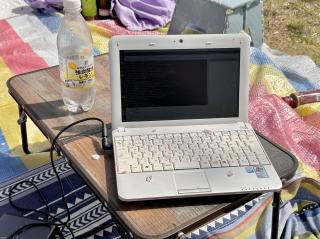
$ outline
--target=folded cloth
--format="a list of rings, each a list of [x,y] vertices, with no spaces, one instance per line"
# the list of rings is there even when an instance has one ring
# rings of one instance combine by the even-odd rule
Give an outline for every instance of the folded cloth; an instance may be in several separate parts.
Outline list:
[[[121,23],[129,29],[129,30],[134,31],[151,30],[166,25],[171,19],[175,5],[175,0],[111,0],[111,12],[113,17],[118,17]]]
[[[61,10],[63,9],[63,5],[62,0],[25,0],[25,2],[29,4],[32,8],[45,10],[48,11],[52,11]]]

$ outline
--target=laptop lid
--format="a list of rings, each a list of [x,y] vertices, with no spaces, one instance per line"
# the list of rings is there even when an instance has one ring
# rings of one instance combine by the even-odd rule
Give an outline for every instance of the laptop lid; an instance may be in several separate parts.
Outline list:
[[[138,36],[113,36],[109,42],[110,64],[111,97],[112,103],[112,129],[122,127],[129,128],[134,127],[163,126],[209,124],[247,122],[248,116],[248,82],[249,50],[250,38],[244,33],[237,34],[174,35]]]

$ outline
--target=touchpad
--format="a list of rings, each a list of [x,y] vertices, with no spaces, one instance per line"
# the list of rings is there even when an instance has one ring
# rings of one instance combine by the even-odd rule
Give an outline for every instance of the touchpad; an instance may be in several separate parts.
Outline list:
[[[209,192],[211,191],[210,186],[206,177],[205,173],[202,171],[191,171],[189,172],[175,172],[174,175],[178,193],[181,194],[195,193],[202,192]]]

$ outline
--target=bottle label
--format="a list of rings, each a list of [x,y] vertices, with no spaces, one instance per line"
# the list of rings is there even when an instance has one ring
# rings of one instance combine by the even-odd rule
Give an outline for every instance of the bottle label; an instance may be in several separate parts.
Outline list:
[[[84,55],[76,54],[72,55],[67,57],[68,58],[61,59],[60,63],[63,76],[63,86],[70,89],[79,89],[77,90],[86,89],[92,87],[94,84],[94,73],[93,60],[93,56],[89,56],[85,57]]]

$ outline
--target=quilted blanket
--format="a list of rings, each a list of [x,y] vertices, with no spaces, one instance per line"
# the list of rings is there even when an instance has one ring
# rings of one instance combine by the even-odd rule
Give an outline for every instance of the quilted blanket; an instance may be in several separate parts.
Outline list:
[[[307,57],[278,55],[268,49],[262,49],[251,48],[250,65],[249,120],[255,129],[293,153],[299,159],[299,169],[293,181],[287,185],[282,194],[281,216],[279,232],[282,238],[319,238],[320,218],[319,202],[320,194],[320,149],[318,145],[320,141],[320,103],[307,104],[293,109],[280,98],[294,92],[320,88],[320,69]],[[61,14],[46,14],[38,12],[33,12],[22,15],[0,20],[0,182],[44,164],[48,161],[48,153],[34,153],[26,156],[22,151],[21,146],[19,127],[17,123],[18,115],[17,105],[7,92],[6,82],[12,76],[44,68],[58,64],[58,59],[56,45],[56,36]],[[270,230],[271,195],[265,194],[239,209],[187,235],[192,238],[268,238]],[[89,22],[94,42],[94,50],[96,55],[107,52],[109,38],[114,35],[125,34],[163,34],[166,29],[160,29],[156,31],[132,32],[120,26],[116,21],[110,20]],[[28,134],[31,151],[38,152],[48,147],[48,142],[29,119],[28,124]]]

